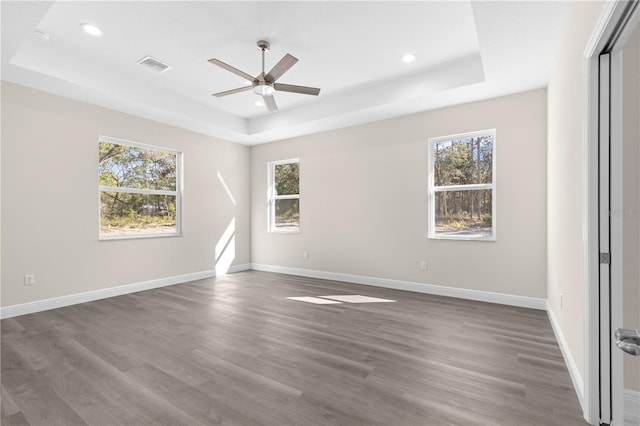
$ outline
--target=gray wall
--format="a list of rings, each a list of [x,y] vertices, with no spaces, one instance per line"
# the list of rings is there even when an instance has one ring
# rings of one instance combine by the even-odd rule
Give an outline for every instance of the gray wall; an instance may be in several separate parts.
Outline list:
[[[215,245],[235,217],[233,264],[250,263],[249,202],[250,149],[246,147],[84,103],[2,82],[2,168],[2,279],[1,306],[7,306],[157,279],[216,269]],[[97,178],[98,134],[179,150],[184,153],[183,237],[126,240],[98,241],[98,182]],[[22,285],[26,273],[35,273],[36,285]],[[235,206],[222,184],[218,172],[235,198]]]
[[[624,328],[635,329],[640,329],[640,179],[640,36],[640,25],[625,46],[623,53],[623,77],[624,81],[623,102],[624,113],[623,124],[623,174],[624,183],[623,188],[624,206],[623,225],[624,263],[623,275],[624,279],[623,296]],[[624,385],[626,389],[640,391],[640,358],[624,355]]]
[[[585,122],[587,103],[586,97],[587,91],[585,49],[603,8],[603,2],[577,2],[570,4],[563,38],[558,41],[559,47],[548,87],[548,199],[548,260],[547,297],[551,311],[557,319],[579,373],[584,378],[584,360],[585,269],[584,244],[586,183],[585,178]],[[561,293],[563,297],[562,307],[560,301]]]
[[[546,91],[542,89],[514,95],[427,112],[329,132],[252,147],[252,259],[254,263],[357,275],[447,286],[546,299]],[[497,242],[427,240],[427,138],[496,127],[497,187]],[[301,179],[301,232],[297,234],[267,234],[267,163],[271,161],[300,157]],[[427,260],[429,271],[420,270],[420,260]],[[304,259],[303,251],[309,251],[309,259]]]

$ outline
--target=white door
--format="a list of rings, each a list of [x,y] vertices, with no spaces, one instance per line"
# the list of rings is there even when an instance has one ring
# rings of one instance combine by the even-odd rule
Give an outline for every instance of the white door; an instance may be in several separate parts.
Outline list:
[[[602,259],[601,276],[601,303],[609,299],[609,324],[603,320],[601,360],[610,359],[609,371],[600,370],[603,381],[609,375],[610,383],[609,401],[602,401],[602,421],[614,425],[640,425],[640,28],[638,24],[639,13],[636,9],[607,54],[601,57],[601,84],[606,85],[608,73],[609,87],[603,87],[604,93],[609,92],[609,118],[602,117],[601,136],[601,161],[607,161],[608,165],[601,163],[601,216],[609,216],[601,219],[601,252],[610,253],[608,266],[606,258]],[[609,148],[608,160],[606,152],[607,127]],[[606,116],[606,99],[601,105]]]

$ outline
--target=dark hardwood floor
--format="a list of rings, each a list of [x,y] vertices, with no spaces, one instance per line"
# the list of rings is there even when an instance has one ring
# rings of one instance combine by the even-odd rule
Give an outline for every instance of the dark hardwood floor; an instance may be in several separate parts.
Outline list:
[[[499,425],[585,425],[573,387],[545,312],[535,310],[286,275],[249,271],[2,320],[1,345],[1,424],[62,425],[232,424],[247,425],[398,425],[480,424]],[[286,296],[316,296],[333,294],[358,294],[397,300],[393,303],[316,305],[288,300]]]

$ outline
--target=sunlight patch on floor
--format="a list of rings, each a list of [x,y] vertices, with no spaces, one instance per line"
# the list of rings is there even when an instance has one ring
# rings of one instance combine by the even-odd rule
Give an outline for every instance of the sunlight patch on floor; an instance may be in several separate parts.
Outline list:
[[[331,296],[305,297],[287,297],[287,299],[299,301],[316,304],[339,304],[343,302],[348,303],[381,303],[396,302],[395,300],[385,299],[366,296],[358,295],[333,295]]]
[[[287,297],[287,299],[292,300],[310,303],[315,304],[341,304],[342,302],[315,297]]]

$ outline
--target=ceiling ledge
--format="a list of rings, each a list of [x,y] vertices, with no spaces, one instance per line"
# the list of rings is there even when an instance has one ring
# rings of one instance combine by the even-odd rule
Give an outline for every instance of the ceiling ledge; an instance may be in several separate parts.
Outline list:
[[[228,136],[247,134],[248,123],[246,119],[232,115],[191,100],[148,81],[133,77],[115,69],[111,69],[58,51],[35,40],[26,40],[10,61],[8,65],[21,68],[72,84],[77,90],[92,93],[95,98],[99,99],[98,104],[104,106],[118,105],[117,109],[126,112],[148,110],[143,116],[159,121],[167,120],[171,124],[192,129],[197,122],[202,122],[197,131],[218,136],[221,132]]]
[[[252,119],[241,118],[215,109],[161,89],[152,83],[130,79],[119,79],[117,86],[110,83],[117,72],[74,57],[65,58],[64,67],[51,66],[44,69],[41,64],[60,63],[58,56],[64,54],[42,46],[36,40],[27,40],[14,56],[3,74],[5,80],[88,102],[127,113],[187,129],[234,142],[252,145],[318,132],[331,128],[340,128],[385,118],[384,114],[374,112],[414,99],[414,112],[421,110],[421,98],[454,88],[467,86],[484,81],[483,65],[479,54],[459,59],[408,75],[401,79],[384,81],[343,92],[304,106],[280,111]],[[21,67],[20,72],[12,72],[12,67]]]
[[[371,112],[386,106],[399,104],[411,99],[425,98],[430,95],[451,89],[484,82],[484,74],[481,56],[477,54],[433,67],[419,73],[409,75],[401,79],[384,81],[332,96],[307,105],[262,116],[248,121],[250,141],[260,143],[279,138],[296,136],[317,131],[316,129],[331,127],[344,127],[345,125],[365,122],[363,117],[367,115],[371,117],[370,121],[376,120],[377,116]],[[415,107],[415,113],[421,109],[419,101]]]

